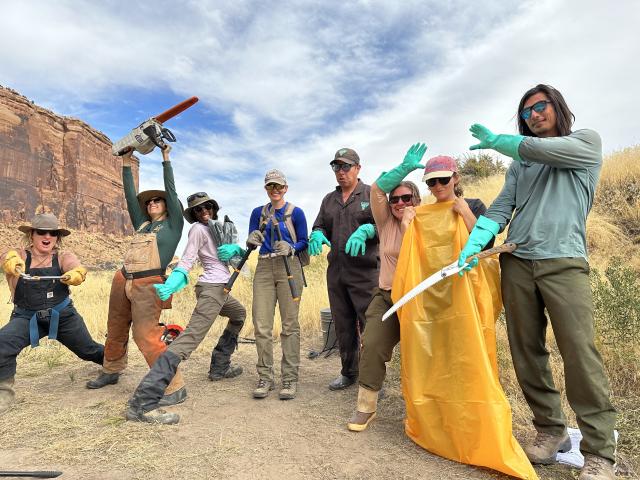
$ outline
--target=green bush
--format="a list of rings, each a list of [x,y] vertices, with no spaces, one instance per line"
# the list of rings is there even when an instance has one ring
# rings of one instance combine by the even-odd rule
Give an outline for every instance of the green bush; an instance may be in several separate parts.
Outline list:
[[[481,154],[474,155],[470,154],[458,159],[459,171],[461,175],[475,179],[485,178],[497,174],[504,173],[506,168],[501,159],[492,157],[492,156],[486,153],[479,153]]]

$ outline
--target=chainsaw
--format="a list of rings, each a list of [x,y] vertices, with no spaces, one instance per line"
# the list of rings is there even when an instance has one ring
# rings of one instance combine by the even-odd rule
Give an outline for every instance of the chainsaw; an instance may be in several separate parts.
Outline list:
[[[132,149],[143,155],[150,153],[156,146],[162,149],[166,148],[165,140],[169,142],[175,142],[176,138],[172,132],[163,126],[163,123],[179,114],[193,105],[198,101],[198,97],[191,97],[160,114],[145,121],[135,128],[127,135],[113,144],[112,149],[113,156],[120,156]]]

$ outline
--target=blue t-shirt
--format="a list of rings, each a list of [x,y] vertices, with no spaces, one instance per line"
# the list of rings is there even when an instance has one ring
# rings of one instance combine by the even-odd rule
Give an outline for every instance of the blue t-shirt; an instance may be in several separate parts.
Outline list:
[[[308,245],[308,234],[306,218],[303,211],[298,207],[294,207],[291,216],[291,220],[294,226],[297,242],[294,243],[283,220],[285,210],[287,210],[288,202],[283,207],[275,210],[274,216],[278,223],[282,239],[292,245],[297,253],[306,249]],[[265,240],[259,250],[259,255],[268,254],[274,252],[273,244],[279,239],[274,226],[269,219],[263,232]],[[263,206],[259,206],[253,210],[250,217],[249,232],[259,229],[261,214]]]

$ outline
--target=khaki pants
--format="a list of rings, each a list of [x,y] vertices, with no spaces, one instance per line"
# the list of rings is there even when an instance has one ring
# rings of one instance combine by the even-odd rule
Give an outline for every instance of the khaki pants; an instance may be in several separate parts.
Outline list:
[[[366,311],[366,325],[363,336],[363,346],[360,356],[359,385],[367,389],[375,391],[381,390],[386,374],[386,363],[390,361],[395,347],[400,342],[400,329],[398,317],[395,313],[383,322],[382,316],[393,304],[390,291],[375,288],[370,305]]]
[[[560,394],[554,384],[549,364],[549,353],[545,344],[547,324],[546,308],[564,365],[566,391],[569,404],[574,411],[583,437],[581,451],[614,461],[614,429],[616,413],[609,400],[609,388],[601,358],[594,344],[594,329],[592,297],[589,280],[589,266],[584,258],[564,258],[537,260],[524,260],[509,254],[501,254],[500,259],[502,278],[502,291],[511,353],[518,381],[534,416],[534,425],[538,431],[558,435],[565,431],[566,422],[561,406]]]
[[[117,271],[113,279],[109,302],[109,309],[103,368],[106,373],[120,373],[127,367],[127,355],[129,332],[131,327],[134,340],[150,367],[157,359],[168,347],[160,338],[165,328],[159,325],[159,320],[162,308],[162,304],[153,287],[153,283],[163,283],[162,277],[154,276],[138,279],[126,280],[121,271]],[[166,394],[170,394],[185,385],[182,375],[179,370],[166,390]]]
[[[282,381],[290,381],[297,382],[300,359],[300,328],[298,319],[299,303],[293,301],[282,256],[271,258],[259,258],[253,282],[253,307],[252,312],[258,358],[256,367],[259,377],[264,380],[273,381],[273,329],[276,301],[278,304],[282,321],[282,331],[280,336],[282,353],[281,368]],[[297,259],[289,257],[289,264],[300,297],[303,285],[301,265]]]

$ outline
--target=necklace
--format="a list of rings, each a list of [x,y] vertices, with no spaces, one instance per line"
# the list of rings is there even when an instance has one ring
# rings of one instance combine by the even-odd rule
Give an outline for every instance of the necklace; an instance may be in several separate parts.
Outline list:
[[[32,252],[31,251],[32,261],[31,268],[35,268],[44,266],[49,264],[52,263],[52,258],[53,254],[49,254],[39,255]]]

